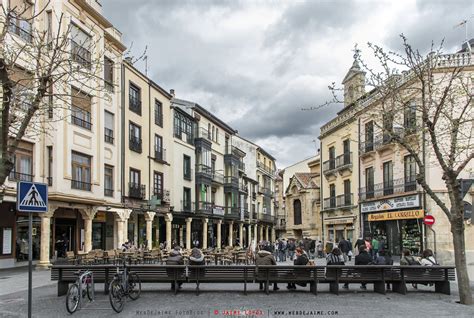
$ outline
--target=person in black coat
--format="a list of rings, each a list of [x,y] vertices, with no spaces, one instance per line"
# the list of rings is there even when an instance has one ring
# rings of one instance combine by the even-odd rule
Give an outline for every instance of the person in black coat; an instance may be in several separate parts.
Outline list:
[[[354,245],[355,251],[355,253],[359,253],[359,247],[361,246],[365,246],[365,242],[363,238],[361,237],[359,237]]]
[[[171,251],[166,263],[166,265],[184,265],[184,261],[183,257],[180,252],[180,248],[179,246],[175,246],[173,250]],[[174,273],[174,269],[168,269],[167,271],[169,276],[173,277]],[[175,291],[175,285],[173,281],[171,284],[171,289]],[[178,282],[178,289],[181,289],[182,282]]]
[[[372,258],[368,253],[365,245],[363,245],[359,247],[359,256],[358,254],[355,258],[355,265],[367,265],[372,264],[373,259]],[[366,284],[367,283],[363,282],[360,288],[365,290],[366,289]]]
[[[308,257],[306,255],[301,247],[297,247],[295,251],[296,251],[296,257],[294,261],[294,265],[307,265],[309,261]],[[294,283],[288,283],[287,289],[292,290],[296,289],[296,284]],[[301,286],[306,287],[306,283],[302,283],[304,284],[298,284]]]

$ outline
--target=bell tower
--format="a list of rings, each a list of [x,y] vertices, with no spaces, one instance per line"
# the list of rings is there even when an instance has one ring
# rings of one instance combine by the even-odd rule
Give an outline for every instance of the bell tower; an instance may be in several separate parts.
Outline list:
[[[344,107],[346,107],[359,98],[365,94],[365,72],[361,70],[361,69],[357,60],[357,53],[354,56],[354,61],[351,67],[346,75],[343,80],[342,83],[344,87]]]

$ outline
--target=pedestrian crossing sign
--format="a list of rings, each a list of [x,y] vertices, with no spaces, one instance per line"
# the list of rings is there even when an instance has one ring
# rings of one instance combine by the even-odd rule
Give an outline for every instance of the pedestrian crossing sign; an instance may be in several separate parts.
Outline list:
[[[22,182],[18,182],[17,189],[17,210],[21,212],[48,212],[48,187],[46,184],[40,183],[25,182],[21,181]]]

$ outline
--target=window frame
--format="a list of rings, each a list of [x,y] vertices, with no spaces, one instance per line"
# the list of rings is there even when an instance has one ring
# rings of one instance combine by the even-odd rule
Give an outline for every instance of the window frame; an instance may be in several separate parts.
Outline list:
[[[114,167],[110,165],[106,164],[104,166],[104,196],[113,197],[114,189]],[[107,178],[111,178],[110,179],[111,188],[107,188]]]
[[[71,153],[71,176],[72,174],[71,183],[71,187],[78,190],[91,191],[92,187],[92,156],[79,152],[72,150]],[[88,161],[88,165],[85,164],[78,161],[74,161],[74,156],[81,157]],[[74,178],[76,177],[75,169],[79,169],[81,177],[80,180]]]

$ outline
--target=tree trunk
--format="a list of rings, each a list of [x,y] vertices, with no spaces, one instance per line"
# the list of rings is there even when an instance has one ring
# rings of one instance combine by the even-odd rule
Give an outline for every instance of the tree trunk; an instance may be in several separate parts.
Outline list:
[[[469,305],[473,304],[472,293],[470,287],[470,283],[467,268],[465,249],[465,241],[463,217],[463,211],[459,211],[459,206],[451,208],[451,212],[453,216],[451,222],[451,231],[453,235],[453,240],[455,261],[456,271],[458,283],[458,287],[460,299],[461,304]]]

